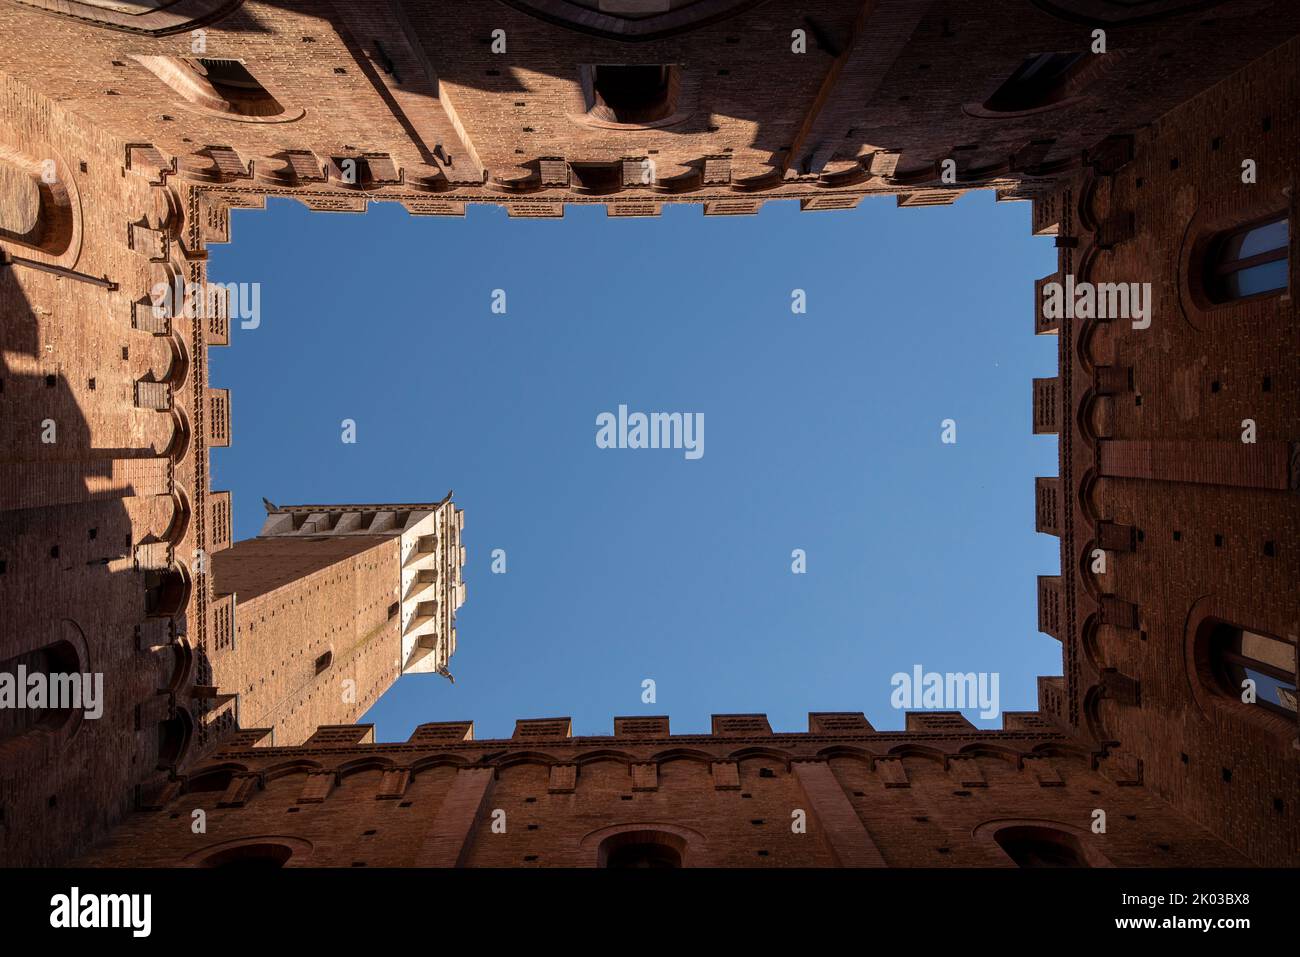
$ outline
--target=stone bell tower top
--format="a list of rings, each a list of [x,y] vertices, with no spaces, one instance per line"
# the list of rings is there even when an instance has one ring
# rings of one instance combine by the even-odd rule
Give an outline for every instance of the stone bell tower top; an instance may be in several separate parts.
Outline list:
[[[383,536],[398,539],[400,582],[396,583],[400,602],[401,673],[439,673],[450,678],[447,665],[456,648],[455,614],[466,598],[466,586],[461,574],[466,552],[461,538],[464,522],[463,511],[455,507],[451,491],[442,501],[430,503],[312,504],[278,506],[264,499],[268,513],[258,537],[312,540]]]

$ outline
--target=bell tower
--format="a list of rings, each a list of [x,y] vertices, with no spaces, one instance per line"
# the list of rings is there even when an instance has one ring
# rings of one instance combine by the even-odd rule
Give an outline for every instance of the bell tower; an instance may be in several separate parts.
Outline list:
[[[435,673],[451,678],[448,666],[456,647],[455,613],[466,597],[461,572],[465,554],[461,539],[463,516],[447,495],[440,503],[267,505],[267,515],[259,536],[236,543],[211,557],[216,601],[229,597],[232,622],[208,652],[214,697],[233,701],[236,723],[242,728],[270,729],[275,745],[300,744],[321,725],[353,724],[403,673]]]

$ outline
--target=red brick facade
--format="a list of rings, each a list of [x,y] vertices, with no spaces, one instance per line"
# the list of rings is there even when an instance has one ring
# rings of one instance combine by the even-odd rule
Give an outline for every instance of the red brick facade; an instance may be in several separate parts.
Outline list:
[[[1288,865],[1300,860],[1297,718],[1237,701],[1221,679],[1216,622],[1267,637],[1293,654],[1300,623],[1300,340],[1295,302],[1300,10],[1285,2],[1030,0],[978,6],[958,0],[812,0],[802,3],[696,0],[634,17],[602,12],[596,0],[346,4],[195,0],[131,11],[93,2],[0,1],[0,610],[0,662],[52,647],[105,676],[105,716],[27,729],[0,742],[3,858],[7,863],[192,864],[265,853],[295,864],[597,864],[651,846],[688,864],[1003,865],[1057,852],[1091,864]],[[1063,643],[1063,675],[1040,680],[1040,711],[982,733],[945,714],[910,714],[906,732],[874,732],[857,716],[812,716],[807,734],[772,733],[761,716],[718,716],[712,736],[672,736],[653,719],[620,719],[614,738],[570,738],[566,721],[523,722],[512,741],[470,742],[463,726],[426,726],[405,744],[375,744],[352,722],[403,667],[358,645],[372,635],[399,638],[382,597],[395,562],[391,540],[258,583],[261,543],[231,544],[229,495],[210,489],[208,447],[229,445],[240,401],[207,380],[207,347],[228,343],[229,314],[154,316],[149,296],[161,284],[205,281],[207,243],[230,241],[229,210],[288,195],[315,209],[363,212],[371,201],[397,201],[415,215],[462,215],[466,202],[500,202],[515,216],[558,216],[571,203],[603,203],[611,216],[656,214],[665,202],[701,203],[707,216],[752,213],[766,198],[798,199],[805,210],[848,208],[882,193],[905,206],[947,204],[971,187],[1033,202],[1034,230],[1059,246],[1060,270],[1035,288],[1033,332],[1060,337],[1058,376],[1034,382],[1034,431],[1060,437],[1060,472],[1024,491],[1038,530],[1061,537],[1061,566],[1040,578],[1040,628]],[[1205,280],[1226,232],[1279,215],[1289,220],[1285,290],[1219,302]],[[1151,324],[1048,315],[1043,288],[1065,281],[1151,283]],[[334,666],[357,681],[358,701],[335,703],[314,668],[330,635]],[[1056,83],[1015,81],[1028,68],[1061,72]],[[314,597],[319,582],[349,603],[343,612]],[[238,589],[221,576],[248,555]],[[208,811],[206,832],[191,829],[193,808]]]

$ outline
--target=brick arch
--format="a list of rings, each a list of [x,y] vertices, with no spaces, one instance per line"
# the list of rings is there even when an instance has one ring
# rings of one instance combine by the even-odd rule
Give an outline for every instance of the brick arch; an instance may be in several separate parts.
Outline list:
[[[187,636],[181,635],[171,642],[157,648],[155,658],[158,670],[158,688],[173,694],[178,692],[192,680],[196,659],[196,650],[192,640]]]
[[[289,851],[289,855],[282,866],[305,866],[314,849],[313,842],[300,837],[278,834],[264,834],[244,837],[208,845],[187,855],[177,862],[177,866],[193,868],[211,866],[213,858],[219,855],[238,853],[239,849],[260,847],[268,844],[281,846]]]
[[[1254,186],[1246,201],[1238,194],[1232,195],[1235,201],[1222,205],[1218,211],[1207,212],[1205,204],[1199,204],[1185,226],[1180,246],[1175,257],[1177,298],[1182,316],[1191,328],[1199,332],[1211,332],[1222,321],[1250,318],[1266,319],[1275,313],[1276,295],[1238,301],[1214,302],[1206,291],[1203,279],[1204,271],[1215,242],[1224,232],[1247,225],[1272,213],[1282,212],[1289,216],[1292,248],[1297,224],[1297,201],[1280,187],[1271,191]],[[1295,256],[1290,256],[1290,291],[1295,294],[1298,266]]]
[[[187,707],[177,705],[173,713],[158,725],[159,741],[158,755],[156,769],[172,771],[182,765],[192,745],[196,727],[194,718]]]
[[[582,753],[574,757],[569,763],[580,765],[601,761],[614,761],[629,764],[640,760],[634,755],[626,751],[605,748]]]
[[[1033,756],[1042,756],[1068,760],[1086,764],[1090,764],[1091,758],[1090,752],[1084,748],[1077,745],[1062,741],[1040,743],[1029,750]]]
[[[792,756],[787,752],[772,748],[757,746],[737,749],[728,753],[726,759],[731,761],[740,762],[751,760],[770,760],[779,762],[788,772]]]
[[[351,760],[340,765],[333,769],[338,774],[340,781],[349,776],[371,770],[378,770],[383,771],[395,766],[395,762],[391,759],[384,757],[372,755]]]
[[[946,763],[948,755],[940,749],[915,743],[908,742],[894,746],[884,756],[891,758],[906,758],[911,757],[920,758],[932,761],[942,766]]]
[[[716,755],[702,750],[689,748],[672,748],[667,750],[654,753],[647,760],[648,762],[661,763],[678,760],[688,760],[707,765],[718,762],[720,758]]]
[[[1225,716],[1260,728],[1283,740],[1299,740],[1295,722],[1222,693],[1212,670],[1207,642],[1213,624],[1222,623],[1278,636],[1287,635],[1285,622],[1262,622],[1242,615],[1219,595],[1205,595],[1190,606],[1183,633],[1184,671],[1192,704],[1204,719],[1213,724],[1220,724]]]
[[[226,762],[220,764],[207,766],[186,777],[182,793],[186,794],[224,791],[232,775],[248,773],[250,769],[247,765],[239,762]]]
[[[682,857],[682,867],[708,867],[713,863],[711,851],[706,837],[702,832],[681,825],[657,822],[638,822],[610,825],[589,832],[579,840],[579,853],[580,867],[602,867],[602,848],[608,849],[610,840],[632,835],[649,838],[657,834],[672,839]]]
[[[82,243],[82,223],[80,194],[70,165],[59,151],[46,142],[29,141],[0,125],[0,205],[10,209],[29,208],[30,214],[8,224],[10,228],[0,227],[0,247],[7,246],[19,256],[66,268],[74,265],[79,257]],[[52,162],[55,182],[44,182],[47,162]]]
[[[761,0],[700,0],[660,14],[635,19],[597,11],[590,6],[567,0],[502,0],[508,5],[538,19],[576,31],[610,39],[633,42],[659,39],[680,34],[735,15],[757,5]]]
[[[293,122],[305,116],[305,109],[285,106],[285,97],[265,86],[261,78],[245,67],[247,74],[257,83],[265,97],[259,100],[237,96],[230,87],[224,91],[194,71],[182,56],[133,54],[132,58],[183,101],[176,106],[209,116],[242,123],[264,124]]]
[[[507,754],[486,763],[503,770],[516,765],[525,764],[531,764],[547,767],[558,764],[566,764],[571,762],[546,753],[533,751],[521,751]]]
[[[822,760],[847,759],[864,762],[869,767],[879,755],[864,747],[849,745],[832,745],[816,752],[815,757]]]
[[[1186,14],[1210,9],[1220,4],[1224,0],[1158,0],[1146,5],[1146,9],[1135,12],[1132,6],[1110,0],[1030,0],[1034,5],[1044,12],[1061,19],[1083,24],[1100,26],[1126,24],[1143,24]]]
[[[90,26],[152,36],[162,36],[189,30],[215,21],[226,16],[242,5],[243,0],[179,0],[160,9],[133,15],[90,0],[9,0],[14,5],[36,9],[51,15],[74,20]]]
[[[317,761],[310,759],[296,759],[271,766],[263,771],[263,780],[268,783],[279,778],[301,773],[307,773],[325,770],[324,765]]]
[[[44,750],[46,754],[56,754],[64,749],[81,728],[85,719],[84,710],[69,709],[64,715],[54,712],[43,717],[40,722],[0,741],[0,761],[7,763],[21,756]],[[54,622],[38,644],[13,657],[20,658],[37,653],[47,653],[58,666],[56,670],[68,673],[93,671],[90,661],[89,646],[83,629],[73,618],[63,618]]]
[[[987,757],[1018,768],[1023,758],[1023,752],[1015,748],[982,742],[961,746],[953,756],[970,757]]]
[[[413,779],[422,772],[442,767],[452,767],[457,768],[473,764],[471,760],[463,756],[449,753],[442,753],[434,755],[423,757],[412,762],[410,766],[411,774]]]
[[[1110,867],[1114,866],[1092,839],[1091,833],[1083,828],[1051,819],[1035,818],[1001,818],[983,822],[972,829],[972,836],[977,843],[992,852],[1009,857],[998,842],[998,833],[1013,829],[1033,829],[1058,834],[1070,839],[1088,867]]]

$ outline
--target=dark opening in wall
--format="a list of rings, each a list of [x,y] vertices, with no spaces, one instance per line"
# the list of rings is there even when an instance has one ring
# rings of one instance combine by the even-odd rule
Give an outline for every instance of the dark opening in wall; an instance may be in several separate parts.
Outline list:
[[[315,673],[320,674],[329,668],[332,662],[332,651],[327,651],[315,659]]]
[[[1085,53],[1039,53],[1028,57],[983,105],[985,109],[994,112],[1021,112],[1050,106],[1072,95],[1074,83],[1084,62]]]
[[[597,65],[587,68],[591,98],[589,115],[610,122],[628,124],[645,124],[666,118],[676,111],[680,83],[679,68],[668,65]]]
[[[213,111],[237,116],[263,118],[276,117],[285,113],[284,107],[257,79],[242,60],[205,57],[179,57],[148,55],[138,55],[134,58],[187,101]]]
[[[191,69],[206,79],[216,93],[230,105],[232,112],[250,116],[272,116],[283,112],[283,108],[252,74],[242,61],[230,59],[197,58],[186,61]]]
[[[605,838],[598,849],[598,867],[617,869],[682,868],[686,843],[682,837],[672,833],[650,829],[624,831]]]
[[[1088,867],[1077,838],[1066,832],[1040,826],[1006,827],[998,831],[995,837],[998,844],[1019,867],[1026,868],[1053,867],[1051,868]]]
[[[1197,656],[1223,695],[1259,710],[1279,716],[1293,723],[1297,713],[1296,648],[1293,643],[1268,635],[1249,630],[1221,621],[1211,621],[1204,626],[1198,638]],[[1242,700],[1247,687],[1253,688],[1253,701]]]
[[[292,856],[293,852],[289,846],[272,843],[256,843],[243,845],[218,852],[204,859],[200,866],[207,868],[226,868],[248,870],[267,870],[283,868]]]
[[[20,694],[27,694],[31,676],[44,675],[50,692],[54,691],[55,683],[49,679],[77,674],[82,670],[77,652],[71,642],[59,641],[28,652],[0,663],[0,673],[12,676]],[[57,731],[73,716],[72,708],[52,706],[58,704],[47,694],[44,705],[37,707],[12,707],[0,708],[0,743],[34,731]],[[20,670],[25,679],[18,685]]]
[[[1206,261],[1205,289],[1212,301],[1222,303],[1257,296],[1274,294],[1287,288],[1289,268],[1289,219],[1285,213],[1278,213],[1219,235],[1211,243]]]

